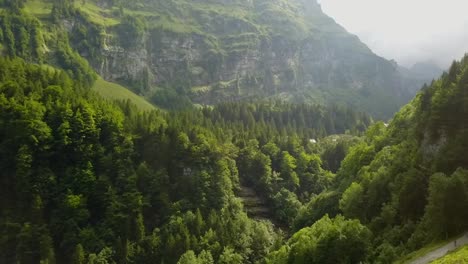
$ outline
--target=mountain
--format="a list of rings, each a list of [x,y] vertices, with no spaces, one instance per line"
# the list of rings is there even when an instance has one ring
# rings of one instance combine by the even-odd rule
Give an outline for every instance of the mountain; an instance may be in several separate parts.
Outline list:
[[[66,31],[71,45],[82,57],[86,58],[95,71],[105,79],[128,87],[166,109],[192,104],[214,104],[226,101],[266,98],[278,98],[294,102],[347,105],[369,113],[378,118],[388,118],[410,99],[425,81],[401,73],[398,66],[376,55],[355,36],[349,33],[321,11],[320,5],[316,1],[294,0],[173,0],[169,1],[155,0],[118,1],[102,0],[73,1],[68,0],[53,2],[38,0],[25,1],[25,11],[38,18],[45,28],[49,28],[51,21],[55,21],[53,26]],[[53,50],[53,44],[45,42],[44,51]]]
[[[422,89],[413,100],[399,111],[388,125],[381,122],[375,124],[367,130],[364,140],[352,147],[343,161],[335,179],[334,187],[319,195],[301,209],[295,221],[296,230],[306,227],[304,231],[300,231],[278,252],[272,255],[273,263],[284,263],[280,260],[287,258],[307,259],[315,256],[307,255],[307,251],[298,246],[307,241],[309,233],[313,231],[309,226],[326,214],[332,217],[338,214],[350,219],[357,219],[373,232],[375,245],[370,257],[372,263],[391,263],[401,257],[428,244],[460,235],[468,230],[468,160],[465,153],[468,148],[468,136],[466,126],[468,110],[468,55],[459,62],[454,62],[448,72],[443,73],[441,77]]]
[[[443,69],[442,69],[436,64],[432,62],[428,61],[429,62],[421,62],[415,63],[412,67],[408,68],[402,66],[398,66],[399,71],[405,81],[405,85],[408,87],[412,87],[413,89],[410,88],[410,91],[415,94],[419,91],[423,83],[428,83],[432,80],[436,79],[443,73]],[[393,61],[394,65],[397,65],[396,62]]]
[[[428,83],[432,80],[436,79],[442,74],[443,70],[436,65],[429,62],[423,62],[414,64],[412,67],[408,68],[399,65],[394,61],[391,62],[398,68],[399,73],[403,79],[403,84],[405,87],[409,87],[409,93],[416,94],[420,90],[423,84]]]
[[[419,62],[413,65],[410,69],[410,71],[415,75],[413,76],[418,77],[421,79],[426,79],[426,80],[430,79],[434,79],[441,75],[443,71],[436,63],[429,61],[425,61],[427,62]]]

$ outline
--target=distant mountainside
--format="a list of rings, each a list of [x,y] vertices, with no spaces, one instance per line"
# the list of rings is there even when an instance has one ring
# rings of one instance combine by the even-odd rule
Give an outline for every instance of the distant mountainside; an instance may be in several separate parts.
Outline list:
[[[444,70],[438,66],[438,65],[433,62],[428,61],[426,62],[419,62],[413,65],[410,69],[410,71],[414,74],[416,78],[418,77],[422,79],[435,79],[442,74]]]
[[[29,0],[24,2],[24,12],[39,19],[42,27],[55,29],[45,34],[44,53],[53,50],[54,32],[67,31],[71,47],[89,61],[90,65],[106,80],[117,82],[131,88],[151,101],[166,108],[180,107],[192,103],[209,104],[251,98],[279,98],[294,102],[349,105],[380,118],[388,118],[413,96],[423,83],[421,79],[400,72],[398,65],[376,55],[355,36],[351,34],[322,12],[320,5],[314,0],[147,0],[124,1],[100,0],[74,1],[70,0],[58,1]]]
[[[424,62],[419,62],[408,68],[403,66],[398,66],[399,71],[406,83],[405,84],[409,89],[411,93],[415,93],[419,91],[421,87],[421,83],[429,83],[434,80],[440,77],[444,70],[434,63],[429,61]],[[393,61],[394,65],[397,65],[396,62]]]

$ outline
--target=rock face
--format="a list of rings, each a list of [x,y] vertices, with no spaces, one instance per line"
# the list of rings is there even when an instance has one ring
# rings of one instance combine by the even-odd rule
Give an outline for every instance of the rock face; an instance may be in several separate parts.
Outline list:
[[[132,45],[122,48],[122,35],[117,26],[105,29],[113,36],[106,39],[102,59],[98,61],[88,58],[103,77],[109,80],[130,83],[143,94],[149,95],[156,89],[174,89],[189,96],[194,103],[213,104],[221,101],[254,98],[279,97],[288,100],[315,103],[331,103],[351,105],[381,118],[390,117],[399,107],[410,99],[422,83],[402,74],[397,65],[373,54],[356,36],[350,34],[322,12],[319,4],[314,0],[173,0],[169,1],[147,0],[140,3],[139,7],[127,6],[130,10],[147,10],[140,18],[146,25],[144,33],[134,40]]]

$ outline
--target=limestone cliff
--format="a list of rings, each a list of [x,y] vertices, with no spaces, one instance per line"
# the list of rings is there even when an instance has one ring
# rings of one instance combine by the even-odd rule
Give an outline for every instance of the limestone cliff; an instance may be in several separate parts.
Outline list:
[[[314,0],[164,0],[145,0],[125,4],[121,9],[119,24],[103,26],[104,43],[100,56],[87,58],[101,75],[108,80],[128,83],[139,92],[149,97],[157,96],[158,91],[172,89],[189,97],[194,103],[213,104],[221,101],[254,98],[279,97],[287,100],[316,103],[334,103],[351,105],[385,119],[411,98],[422,83],[402,74],[397,65],[376,55],[355,36],[349,33],[322,12],[320,5]],[[136,24],[124,22],[124,16],[130,16],[144,24],[141,34],[129,35],[128,31]],[[96,3],[104,14],[115,14],[116,8],[107,1],[100,1]],[[84,11],[88,9],[77,6]]]

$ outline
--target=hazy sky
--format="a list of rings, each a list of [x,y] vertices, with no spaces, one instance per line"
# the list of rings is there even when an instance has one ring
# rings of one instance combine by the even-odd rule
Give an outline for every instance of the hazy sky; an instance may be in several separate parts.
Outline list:
[[[324,12],[333,18],[350,32],[359,36],[375,53],[388,59],[394,59],[399,63],[406,66],[410,66],[416,62],[433,60],[445,68],[453,59],[460,59],[468,50],[468,0],[318,0],[321,4]]]

